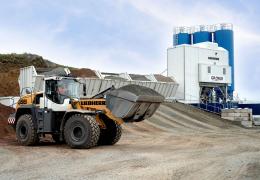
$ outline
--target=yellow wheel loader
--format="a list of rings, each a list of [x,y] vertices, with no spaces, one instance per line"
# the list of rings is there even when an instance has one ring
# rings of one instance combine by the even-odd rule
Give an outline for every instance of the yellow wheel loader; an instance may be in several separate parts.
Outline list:
[[[112,87],[90,98],[81,99],[79,93],[80,83],[77,78],[61,76],[42,77],[43,87],[43,91],[35,92],[29,92],[20,98],[17,104],[15,113],[10,115],[8,122],[15,130],[18,142],[22,145],[34,145],[38,143],[40,137],[43,137],[47,134],[51,134],[54,140],[58,143],[66,142],[71,148],[90,148],[99,145],[112,145],[118,142],[121,136],[122,130],[120,125],[124,122],[137,122],[151,117],[164,99],[159,93],[149,88],[136,85],[129,85],[116,89]]]

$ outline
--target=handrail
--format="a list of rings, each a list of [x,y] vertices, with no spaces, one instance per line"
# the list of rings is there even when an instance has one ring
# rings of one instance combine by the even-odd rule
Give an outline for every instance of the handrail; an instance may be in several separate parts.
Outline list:
[[[192,100],[193,99],[201,99],[197,96],[192,95],[190,94],[186,93],[183,95],[188,96],[192,99],[191,100],[187,100],[191,103],[190,104],[197,104],[195,105],[197,106],[193,105],[198,108],[212,113],[220,115],[219,114],[221,113],[221,109],[228,108],[232,108],[234,107],[234,103],[231,101],[227,101],[223,103],[215,102],[216,103],[212,102],[212,103],[206,101],[206,103],[202,101],[198,102],[197,100]],[[194,103],[192,103],[192,101],[194,101]],[[224,97],[223,95],[222,97]]]

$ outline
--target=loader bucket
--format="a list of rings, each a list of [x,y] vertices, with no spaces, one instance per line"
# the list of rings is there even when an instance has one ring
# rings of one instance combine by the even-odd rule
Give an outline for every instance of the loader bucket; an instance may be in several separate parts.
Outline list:
[[[115,116],[122,119],[126,122],[138,122],[148,118],[152,116],[155,112],[159,106],[164,100],[164,97],[154,90],[143,86],[135,85],[127,85],[120,88],[110,91],[106,96],[106,104],[108,108],[113,114]]]

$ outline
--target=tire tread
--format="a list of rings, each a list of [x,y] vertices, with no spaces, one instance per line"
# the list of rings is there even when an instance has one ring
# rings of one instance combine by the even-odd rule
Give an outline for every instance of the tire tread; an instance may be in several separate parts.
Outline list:
[[[64,134],[65,140],[68,145],[73,148],[83,148],[88,149],[93,147],[96,146],[100,135],[100,130],[98,125],[94,118],[92,116],[83,114],[76,114],[74,115],[73,115],[68,119],[66,124],[65,125]],[[69,140],[68,133],[69,135],[69,128],[67,123],[70,121],[72,121],[78,118],[83,118],[88,121],[90,127],[91,133],[90,141],[89,141],[86,143],[81,145],[77,145],[73,144],[73,142]]]
[[[34,124],[32,119],[32,115],[30,114],[24,114],[20,116],[17,122],[16,129],[16,136],[19,143],[23,145],[27,145],[28,146],[37,144],[39,141],[39,139],[37,134],[37,130],[34,128]],[[29,136],[29,140],[26,142],[20,141],[22,140],[18,137],[17,133],[18,129],[17,124],[19,127],[19,120],[20,122],[22,118],[23,119],[24,117],[26,122],[27,120],[28,125],[31,130],[31,134]]]

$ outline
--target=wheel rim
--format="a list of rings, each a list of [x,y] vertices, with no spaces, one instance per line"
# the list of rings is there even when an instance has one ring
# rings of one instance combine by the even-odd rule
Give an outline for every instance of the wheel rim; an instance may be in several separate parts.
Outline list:
[[[74,141],[79,141],[83,139],[85,135],[84,129],[81,124],[77,124],[73,126],[71,130],[71,136]]]
[[[23,139],[25,139],[26,138],[28,133],[28,129],[26,125],[25,124],[21,124],[19,131],[19,136]]]

